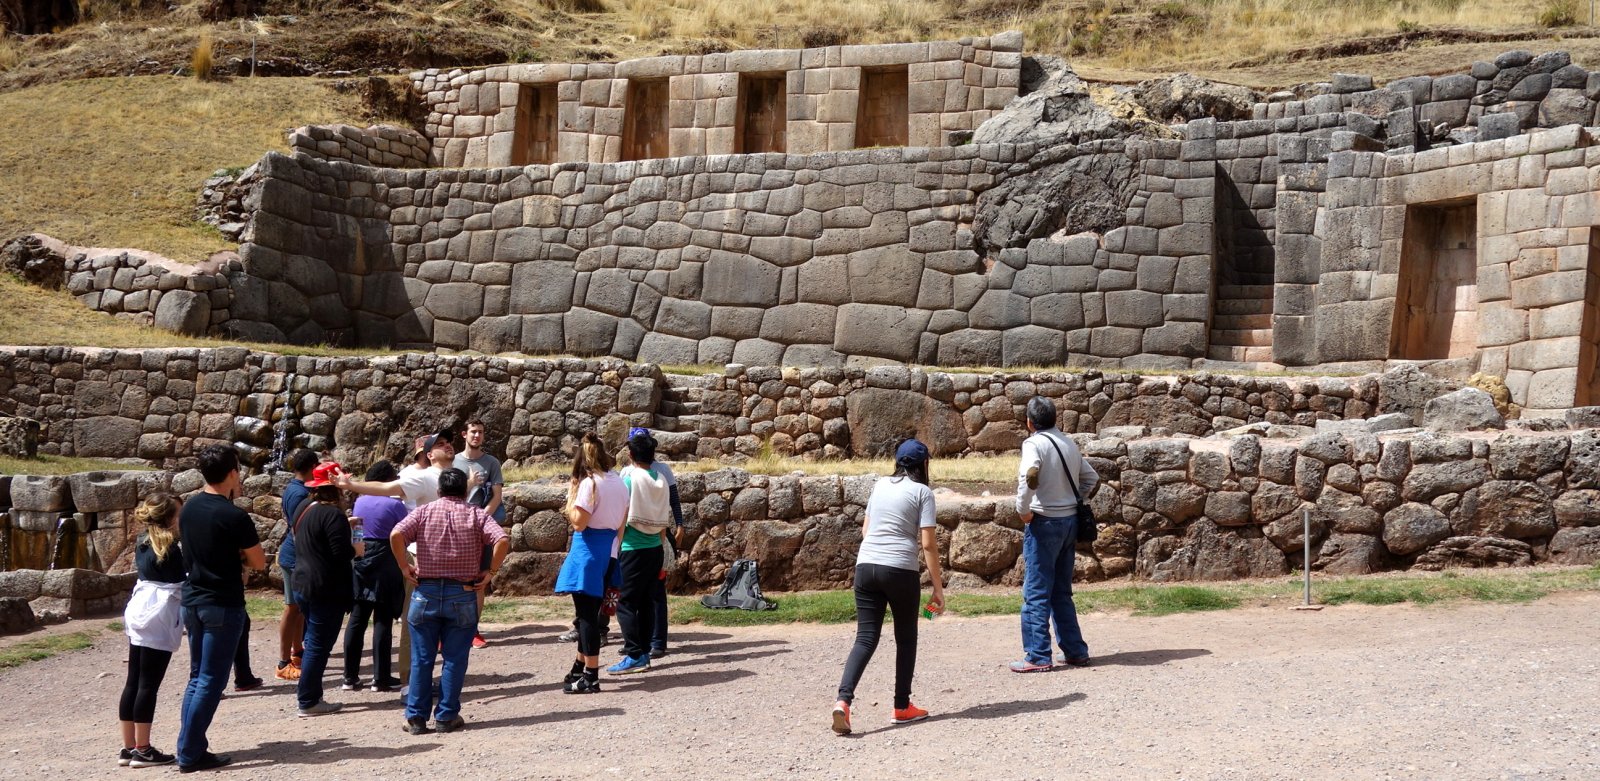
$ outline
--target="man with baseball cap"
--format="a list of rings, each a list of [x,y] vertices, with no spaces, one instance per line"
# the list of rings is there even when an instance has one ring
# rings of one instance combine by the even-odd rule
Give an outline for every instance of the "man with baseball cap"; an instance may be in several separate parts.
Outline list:
[[[435,434],[417,438],[412,454],[413,464],[402,470],[396,480],[382,483],[358,481],[346,473],[340,473],[335,483],[340,489],[363,495],[388,496],[401,499],[410,510],[438,499],[438,479],[443,470],[453,467],[455,452],[451,431],[444,430]]]

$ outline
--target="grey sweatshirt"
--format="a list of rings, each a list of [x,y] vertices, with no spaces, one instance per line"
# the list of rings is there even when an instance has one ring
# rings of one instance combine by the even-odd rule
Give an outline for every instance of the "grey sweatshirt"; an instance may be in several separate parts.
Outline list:
[[[1018,513],[1029,512],[1048,517],[1072,517],[1076,515],[1078,500],[1069,484],[1056,448],[1051,446],[1051,440],[1059,447],[1060,453],[1074,469],[1073,476],[1086,501],[1100,480],[1097,473],[1082,457],[1075,442],[1056,428],[1036,432],[1022,443],[1016,503]],[[1029,471],[1038,468],[1036,488],[1029,486]]]

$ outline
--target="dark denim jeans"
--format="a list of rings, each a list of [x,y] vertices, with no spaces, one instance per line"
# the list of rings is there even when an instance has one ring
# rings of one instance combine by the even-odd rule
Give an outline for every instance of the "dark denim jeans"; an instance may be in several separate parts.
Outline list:
[[[459,715],[461,694],[468,665],[469,655],[478,620],[476,593],[459,583],[423,580],[416,587],[411,597],[406,619],[410,629],[411,648],[410,675],[407,691],[405,716],[408,720],[426,719],[431,709],[436,721],[447,722]],[[432,677],[436,654],[442,653],[443,660],[440,681],[441,694],[437,709],[433,709]]]
[[[297,684],[298,707],[302,709],[313,707],[324,698],[324,676],[331,652],[344,622],[345,612],[341,607],[319,602],[313,602],[302,599],[298,604],[305,621],[303,640],[304,651],[301,666],[301,674]]]
[[[652,592],[654,619],[654,626],[650,644],[652,654],[666,651],[668,647],[668,606],[666,582],[664,578],[657,578],[652,587]]]
[[[207,756],[209,745],[206,734],[224,692],[246,619],[245,607],[202,606],[184,608],[184,618],[191,651],[190,677],[182,701],[180,731],[176,746],[177,761],[180,766],[198,763]]]
[[[1038,664],[1051,664],[1050,624],[1053,617],[1058,644],[1069,659],[1088,657],[1088,648],[1082,636],[1072,595],[1072,585],[1076,539],[1076,517],[1052,518],[1036,514],[1026,527],[1023,548],[1025,567],[1021,629],[1026,660]]]

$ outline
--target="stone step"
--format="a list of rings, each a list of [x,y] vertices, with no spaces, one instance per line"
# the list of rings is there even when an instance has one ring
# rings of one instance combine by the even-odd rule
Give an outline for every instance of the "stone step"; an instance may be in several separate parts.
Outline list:
[[[1219,312],[1213,319],[1212,327],[1214,331],[1219,330],[1226,331],[1237,330],[1272,329],[1272,315],[1268,313],[1235,313],[1223,314]]]
[[[698,414],[700,410],[700,402],[680,402],[663,399],[658,408],[657,414],[672,417],[679,417]]]
[[[1270,300],[1273,296],[1273,285],[1268,284],[1252,285],[1231,285],[1226,284],[1217,286],[1217,298],[1222,299],[1266,299]]]
[[[1272,331],[1269,327],[1261,329],[1212,329],[1211,334],[1211,345],[1256,347],[1257,346],[1270,347],[1272,343]]]
[[[1272,361],[1272,351],[1270,346],[1221,346],[1214,344],[1208,350],[1208,359],[1216,361],[1224,361],[1242,363],[1263,363]]]
[[[1225,299],[1219,298],[1215,303],[1215,311],[1217,315],[1251,315],[1264,314],[1268,315],[1272,314],[1273,303],[1272,299]]]

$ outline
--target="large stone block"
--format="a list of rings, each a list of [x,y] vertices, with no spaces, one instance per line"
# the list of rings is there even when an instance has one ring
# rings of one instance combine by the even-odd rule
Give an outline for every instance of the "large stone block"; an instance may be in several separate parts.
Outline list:
[[[833,345],[835,350],[848,355],[863,355],[907,362],[915,360],[918,343],[928,324],[930,313],[901,307],[869,304],[848,304],[840,307]]]
[[[853,302],[905,306],[915,306],[924,268],[921,256],[912,253],[901,246],[891,246],[851,253],[847,259],[851,298]]]
[[[940,366],[957,366],[976,367],[999,366],[1004,362],[1002,334],[998,331],[971,329],[962,329],[940,336],[938,345],[937,359]]]
[[[572,309],[564,316],[563,323],[566,351],[579,355],[607,355],[611,353],[616,335],[618,322],[615,317],[585,309]]]
[[[469,323],[483,314],[484,287],[474,283],[445,283],[430,286],[424,304],[429,313],[436,318],[461,323]]]
[[[116,416],[85,418],[73,422],[73,440],[74,454],[78,456],[115,458],[132,456],[135,452],[142,429],[140,421]]]
[[[702,300],[714,305],[757,306],[774,306],[778,304],[781,271],[778,267],[754,257],[714,250],[704,269]]]
[[[139,503],[138,482],[141,473],[135,472],[103,472],[74,473],[68,477],[72,504],[79,512],[98,513],[133,509]]]
[[[1063,331],[1030,325],[1006,330],[1003,337],[1003,360],[1005,366],[1054,366],[1064,364],[1068,355]]]
[[[1419,552],[1450,535],[1451,528],[1445,515],[1429,505],[1414,503],[1406,503],[1389,511],[1384,518],[1383,540],[1389,551],[1399,555],[1407,555]]]
[[[786,344],[833,344],[838,310],[834,307],[820,304],[797,303],[768,309],[764,314],[759,335],[765,339]]]
[[[573,296],[576,273],[572,263],[549,260],[531,260],[513,265],[510,301],[510,312],[518,314],[564,313],[573,306]]]
[[[65,476],[53,475],[19,475],[12,478],[11,485],[11,506],[19,510],[39,512],[59,512],[70,507],[69,481]]]
[[[962,523],[951,536],[950,549],[950,563],[952,569],[975,574],[981,577],[991,577],[1009,569],[1015,564],[1022,547],[1022,533],[993,523]]]
[[[159,327],[177,333],[195,336],[204,336],[209,329],[211,308],[210,299],[207,295],[186,290],[170,290],[163,294],[155,311],[154,324]]]

